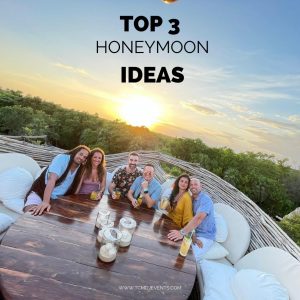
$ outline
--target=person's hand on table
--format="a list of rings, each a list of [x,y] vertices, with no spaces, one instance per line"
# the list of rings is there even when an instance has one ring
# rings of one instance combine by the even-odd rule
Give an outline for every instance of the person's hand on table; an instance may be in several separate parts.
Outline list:
[[[103,191],[99,191],[97,194],[96,200],[100,200],[102,197],[104,192]]]
[[[131,200],[131,202],[134,208],[136,208],[138,205],[138,201],[137,200],[133,198],[133,200]]]
[[[171,240],[174,241],[178,241],[182,239],[183,239],[183,235],[181,235],[181,233],[177,230],[170,230],[170,231],[167,237]]]
[[[30,210],[29,208],[29,212],[31,212],[31,214],[35,216],[38,215],[42,215],[44,211],[49,212],[51,207],[50,203],[42,202],[41,204],[31,208]]]

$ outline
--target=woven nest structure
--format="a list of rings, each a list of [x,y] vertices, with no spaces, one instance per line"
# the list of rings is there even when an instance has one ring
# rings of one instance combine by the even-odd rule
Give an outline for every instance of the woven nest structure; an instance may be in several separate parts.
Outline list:
[[[294,241],[278,226],[274,220],[261,209],[249,198],[230,184],[214,174],[200,167],[199,165],[186,162],[168,155],[152,151],[137,151],[140,155],[141,167],[147,163],[152,163],[155,167],[155,177],[162,183],[170,177],[162,168],[162,163],[178,167],[184,172],[194,177],[199,178],[202,183],[204,188],[211,196],[214,202],[221,202],[229,205],[238,211],[245,217],[249,224],[251,229],[251,241],[248,251],[267,246],[272,246],[283,249],[291,254],[300,261],[300,249]],[[0,136],[0,152],[14,152],[26,154],[36,160],[41,167],[48,165],[52,158],[58,154],[64,152],[64,150],[50,146],[34,145],[24,141],[15,140],[4,136]],[[127,163],[128,153],[120,153],[116,154],[106,155],[107,170],[112,171],[119,166]]]

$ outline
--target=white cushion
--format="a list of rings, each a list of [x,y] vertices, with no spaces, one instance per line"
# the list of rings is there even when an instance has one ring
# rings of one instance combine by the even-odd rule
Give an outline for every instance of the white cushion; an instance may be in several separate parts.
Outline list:
[[[5,214],[1,213],[0,214],[0,233],[1,233],[6,230],[8,229],[8,228],[14,221],[11,217]]]
[[[220,258],[222,259],[217,259],[213,261],[217,262],[231,266],[233,265],[229,262],[230,261],[225,258]]]
[[[201,270],[204,287],[204,300],[235,300],[235,299],[230,286],[230,282],[232,278],[237,272],[232,266],[230,266],[212,261],[207,260],[203,259],[198,263]]]
[[[23,212],[24,202],[24,198],[17,198],[15,199],[5,200],[3,201],[3,205],[7,208],[17,213],[21,214],[25,213]]]
[[[161,195],[161,199],[164,198],[169,198],[172,192],[173,188],[171,187],[168,188],[167,187]]]
[[[20,215],[20,214],[15,212],[10,209],[9,209],[6,207],[0,202],[0,213],[1,213],[5,214],[11,217],[14,221],[18,219]]]
[[[214,242],[210,249],[205,253],[204,258],[205,259],[220,259],[226,257],[229,253],[224,247],[217,242]]]
[[[0,172],[10,169],[14,167],[20,167],[25,169],[29,172],[30,172],[33,178],[36,178],[36,176],[40,171],[41,169],[36,161],[30,157],[26,155],[18,153],[0,153]]]
[[[28,171],[20,167],[16,167],[11,169],[6,170],[0,173],[0,200],[1,202],[17,199],[23,199],[30,188],[33,182],[33,177]]]
[[[163,197],[164,193],[168,193],[166,195],[166,197],[169,192],[169,196],[171,192],[169,191],[172,191],[174,182],[175,182],[175,178],[169,178],[171,179],[167,179],[161,186],[162,189],[161,193],[161,197]]]
[[[241,270],[234,275],[231,281],[231,286],[233,293],[237,300],[275,300],[289,300],[287,289],[282,286],[275,277],[274,275],[268,274],[257,270],[251,269],[245,269]]]
[[[219,242],[223,242],[227,239],[228,233],[228,229],[227,224],[223,216],[216,212],[215,211],[214,217],[215,215],[216,233],[216,241]]]
[[[282,286],[284,286],[288,291],[290,299],[293,300],[299,299],[300,291],[299,285],[300,271],[300,262],[290,254],[281,249],[273,247],[264,247],[255,250],[246,255],[235,264],[235,268],[238,270],[245,269],[256,269],[266,273],[274,274],[275,276]]]
[[[246,252],[249,246],[251,236],[250,227],[244,216],[228,205],[220,203],[214,204],[215,211],[223,216],[226,221],[228,228],[228,235],[226,240],[223,245],[229,252],[227,259],[233,264],[237,262]]]

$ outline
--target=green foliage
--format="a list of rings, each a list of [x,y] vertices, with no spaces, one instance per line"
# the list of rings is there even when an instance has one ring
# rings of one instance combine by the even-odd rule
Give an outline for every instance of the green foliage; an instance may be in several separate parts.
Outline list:
[[[300,215],[296,215],[294,216],[289,218],[285,218],[281,221],[279,223],[280,227],[296,242],[299,247],[300,245]]]
[[[165,172],[173,177],[177,177],[182,174],[185,173],[183,170],[176,166],[171,165],[166,163],[161,163],[161,165]]]
[[[154,133],[145,127],[130,126],[118,120],[110,121],[99,118],[98,116],[63,108],[58,105],[44,101],[38,97],[25,96],[19,91],[6,90],[0,89],[0,134],[17,135],[46,135],[49,143],[62,148],[69,149],[79,144],[85,144],[91,147],[102,147],[106,153],[115,153],[136,150],[155,150],[170,154],[175,157],[186,161],[195,163],[226,180],[248,196],[269,214],[273,216],[278,215],[283,216],[300,205],[300,170],[294,170],[286,165],[286,160],[275,161],[274,157],[266,154],[249,152],[236,154],[230,148],[211,148],[204,144],[201,139],[179,138],[174,138]],[[179,168],[164,166],[167,173],[177,176],[183,172]]]

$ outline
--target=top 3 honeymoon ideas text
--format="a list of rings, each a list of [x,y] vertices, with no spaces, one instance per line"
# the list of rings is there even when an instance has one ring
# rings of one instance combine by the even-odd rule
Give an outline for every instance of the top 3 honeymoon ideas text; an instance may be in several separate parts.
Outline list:
[[[152,41],[140,40],[131,41],[127,42],[123,41],[111,40],[113,41],[96,41],[96,53],[106,54],[110,53],[114,54],[118,53],[133,54],[151,54],[168,53],[179,54],[183,53],[187,54],[198,53],[208,53],[208,40],[204,43],[189,40],[184,42],[178,40],[172,41],[161,42],[157,40]],[[153,66],[147,66],[142,68],[134,66],[121,66],[121,83],[134,83],[142,81],[146,83],[158,83],[162,82],[171,83],[180,83],[184,81],[183,68],[178,66],[171,69],[172,76],[170,76],[167,68],[163,66],[158,70]],[[133,17],[135,16],[120,16],[120,20],[122,21],[124,32],[128,32],[131,30],[135,30],[141,32],[147,31],[155,32],[164,22],[160,16],[150,16],[150,18],[143,16]],[[170,27],[167,34],[174,35],[180,34],[180,20],[172,18],[168,20]]]

